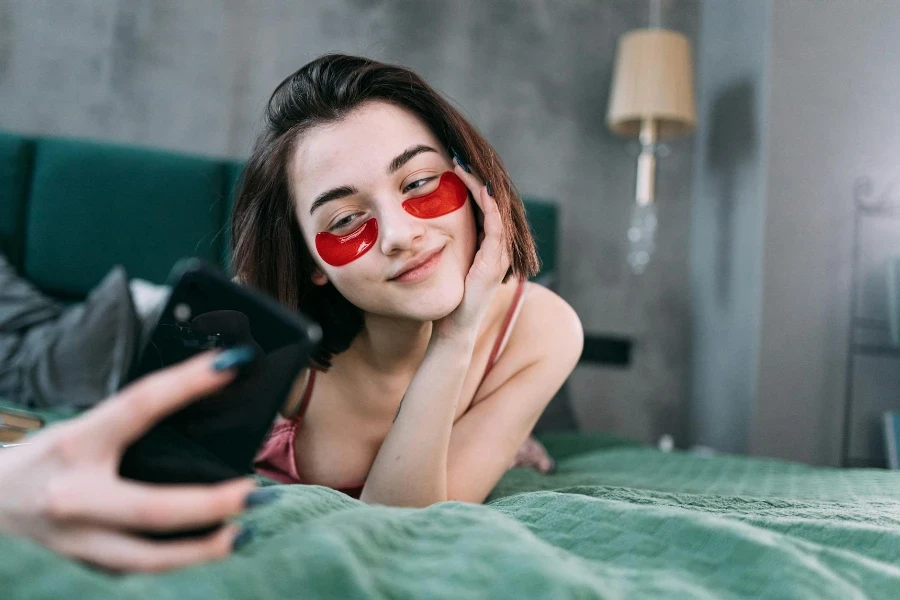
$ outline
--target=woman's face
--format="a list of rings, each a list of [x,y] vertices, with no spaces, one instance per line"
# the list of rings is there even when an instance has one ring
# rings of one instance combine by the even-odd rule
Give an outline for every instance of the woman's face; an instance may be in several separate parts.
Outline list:
[[[418,218],[404,208],[404,201],[430,194],[438,188],[441,174],[454,169],[452,159],[427,126],[414,113],[384,102],[366,102],[339,122],[315,127],[302,135],[289,167],[295,211],[306,244],[318,267],[312,282],[322,286],[330,280],[342,295],[365,312],[428,322],[448,315],[462,300],[465,279],[476,252],[476,226],[471,198],[462,207],[433,218]],[[371,235],[377,226],[375,242],[353,260],[337,266],[326,245],[351,234]],[[423,268],[398,278],[405,270],[433,256]],[[361,229],[372,218],[375,223]]]

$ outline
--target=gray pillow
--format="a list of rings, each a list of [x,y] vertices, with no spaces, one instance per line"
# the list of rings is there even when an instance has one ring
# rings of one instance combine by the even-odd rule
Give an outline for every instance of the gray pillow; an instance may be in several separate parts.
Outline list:
[[[113,268],[84,302],[67,307],[43,294],[19,275],[0,254],[0,397],[29,408],[48,408],[63,407],[81,409],[89,407],[115,392],[124,382],[137,351],[141,330],[129,291],[127,275],[122,267]]]

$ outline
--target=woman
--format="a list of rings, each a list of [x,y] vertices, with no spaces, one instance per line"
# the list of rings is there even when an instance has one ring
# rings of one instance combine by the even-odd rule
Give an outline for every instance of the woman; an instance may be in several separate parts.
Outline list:
[[[256,458],[257,471],[283,482],[327,485],[370,503],[419,507],[446,500],[482,502],[515,459],[540,415],[576,364],[582,348],[582,330],[576,313],[555,293],[526,281],[538,268],[538,260],[519,197],[508,174],[483,136],[454,108],[412,71],[358,57],[328,54],[304,66],[278,86],[269,101],[266,124],[242,176],[232,215],[233,265],[237,279],[313,316],[323,326],[324,340],[309,369],[302,373],[281,418]]]

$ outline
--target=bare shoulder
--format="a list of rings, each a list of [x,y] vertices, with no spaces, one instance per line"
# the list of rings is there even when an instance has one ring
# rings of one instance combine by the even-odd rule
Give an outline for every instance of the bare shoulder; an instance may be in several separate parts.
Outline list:
[[[583,345],[583,332],[580,320],[572,307],[556,293],[538,284],[530,283],[517,319],[510,333],[508,343],[479,389],[475,401],[479,401],[497,391],[523,371],[539,371],[539,376],[545,381],[557,380],[560,384],[572,372],[580,357]]]
[[[528,287],[528,291],[517,322],[510,340],[510,346],[517,349],[517,353],[531,353],[536,358],[544,358],[550,356],[563,363],[570,363],[574,366],[581,354],[583,343],[583,331],[580,319],[573,308],[562,297],[542,285],[531,283]]]

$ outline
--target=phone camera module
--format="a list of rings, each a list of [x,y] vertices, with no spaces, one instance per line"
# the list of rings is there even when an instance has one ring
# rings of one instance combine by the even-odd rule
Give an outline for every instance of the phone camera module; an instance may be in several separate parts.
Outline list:
[[[191,309],[189,305],[185,303],[178,303],[174,308],[174,316],[177,321],[184,322],[190,320],[192,313]]]

